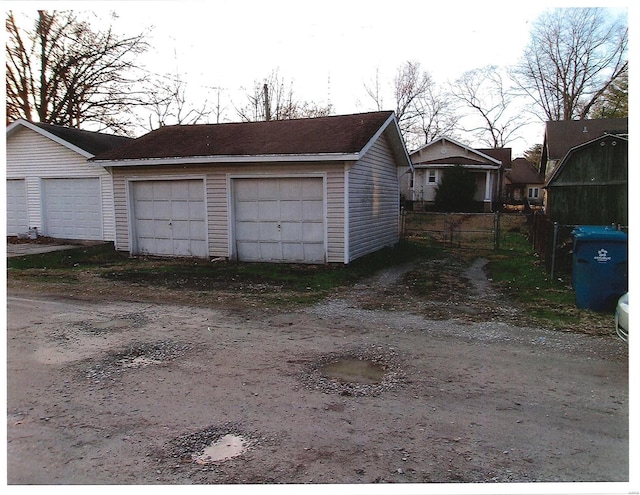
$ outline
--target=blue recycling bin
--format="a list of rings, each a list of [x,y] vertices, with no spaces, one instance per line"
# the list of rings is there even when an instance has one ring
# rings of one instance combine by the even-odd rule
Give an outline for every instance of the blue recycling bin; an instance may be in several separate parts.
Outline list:
[[[598,226],[579,226],[572,233],[573,239],[573,269],[572,284],[575,292],[576,304],[577,308],[605,311],[613,310],[619,297],[628,291],[628,235],[612,227]]]

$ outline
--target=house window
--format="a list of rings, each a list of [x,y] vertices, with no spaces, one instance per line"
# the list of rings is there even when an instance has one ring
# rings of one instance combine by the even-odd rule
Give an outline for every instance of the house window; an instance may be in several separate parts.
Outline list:
[[[437,174],[435,170],[429,170],[428,172],[427,179],[427,183],[430,184],[435,184],[437,180]]]
[[[528,198],[533,199],[537,199],[539,196],[539,188],[535,187],[532,187],[528,188]]]

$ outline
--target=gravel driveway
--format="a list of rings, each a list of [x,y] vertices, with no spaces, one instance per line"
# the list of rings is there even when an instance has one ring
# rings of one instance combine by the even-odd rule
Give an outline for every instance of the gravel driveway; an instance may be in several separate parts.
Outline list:
[[[592,336],[514,325],[508,317],[513,308],[504,307],[484,318],[490,286],[479,262],[468,271],[469,292],[461,295],[463,311],[449,319],[431,319],[404,306],[393,289],[406,267],[390,270],[314,306],[285,311],[234,306],[226,309],[141,302],[66,299],[22,289],[8,291],[8,424],[8,484],[50,484],[423,483],[579,481],[623,482],[629,480],[628,399],[628,347],[614,336]],[[373,301],[387,301],[382,310]]]

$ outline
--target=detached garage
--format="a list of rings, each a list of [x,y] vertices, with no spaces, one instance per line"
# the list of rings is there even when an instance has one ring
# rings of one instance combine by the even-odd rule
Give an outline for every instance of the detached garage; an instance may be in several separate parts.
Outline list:
[[[117,249],[136,255],[216,257],[255,262],[348,263],[359,257],[399,242],[399,176],[410,170],[411,164],[393,112],[373,112],[361,114],[278,121],[163,127],[116,149],[98,155],[90,161],[106,168],[113,176]]]
[[[64,239],[115,241],[115,223],[113,211],[113,193],[111,177],[105,169],[88,163],[87,159],[130,141],[128,138],[46,124],[18,120],[7,127],[7,164],[6,168],[7,190],[6,202],[7,220],[7,236],[17,236],[35,228],[40,235]]]

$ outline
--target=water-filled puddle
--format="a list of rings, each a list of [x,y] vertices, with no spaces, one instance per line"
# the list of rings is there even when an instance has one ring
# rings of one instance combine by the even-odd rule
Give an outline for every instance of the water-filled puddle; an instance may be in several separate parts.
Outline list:
[[[343,358],[326,364],[321,370],[323,375],[329,378],[348,383],[376,384],[382,381],[386,371],[384,367],[372,361],[353,358]]]
[[[194,461],[199,464],[207,464],[207,463],[223,461],[242,454],[248,446],[248,441],[244,437],[237,435],[227,434],[205,448],[203,454],[194,457]]]

